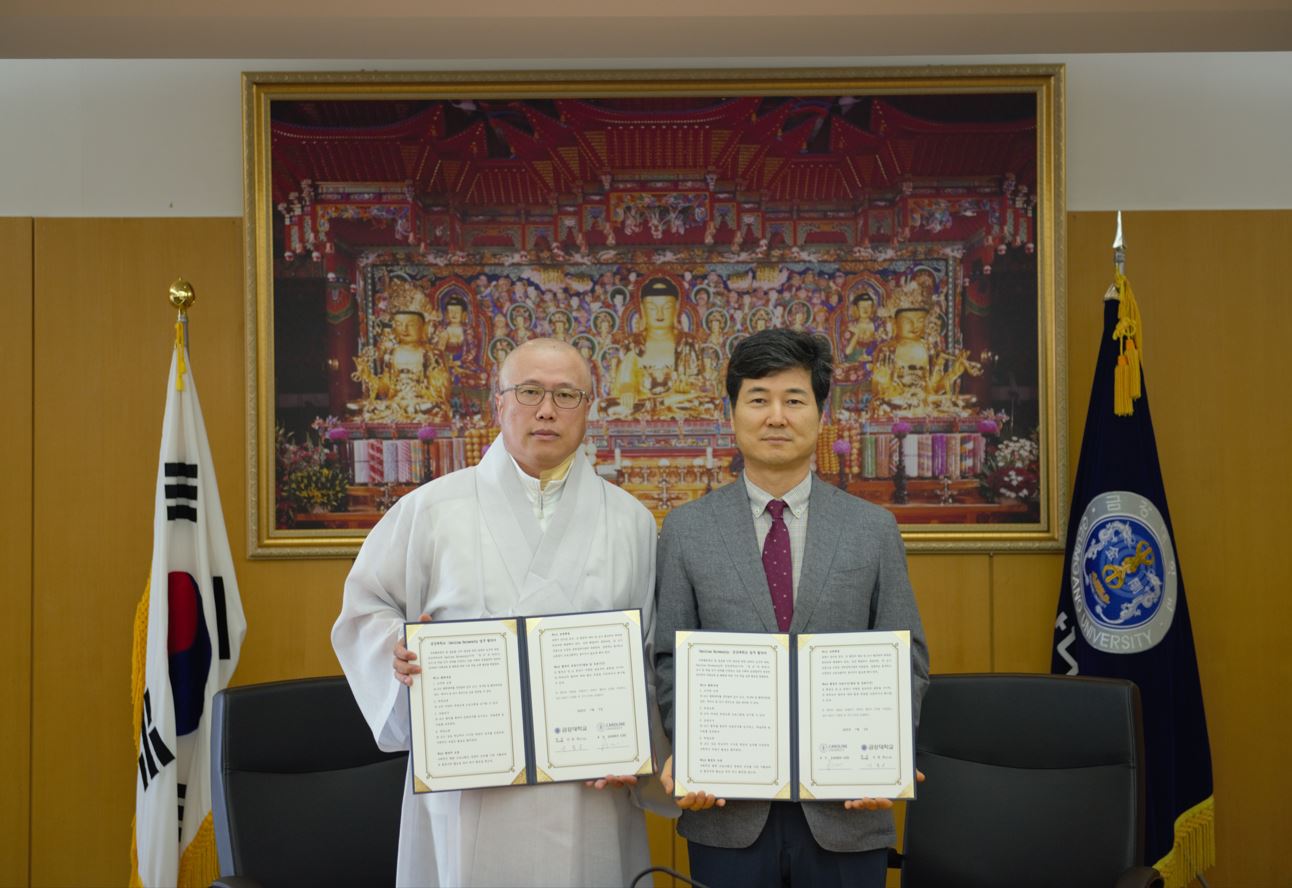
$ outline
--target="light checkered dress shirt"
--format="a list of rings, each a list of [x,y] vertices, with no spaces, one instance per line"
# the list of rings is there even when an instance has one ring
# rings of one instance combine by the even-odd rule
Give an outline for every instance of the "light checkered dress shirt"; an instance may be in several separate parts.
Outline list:
[[[793,571],[793,590],[796,601],[801,572],[803,553],[806,542],[807,518],[813,473],[809,472],[803,480],[781,497],[775,497],[758,487],[745,475],[744,480],[750,503],[760,553],[772,524],[772,517],[766,507],[771,500],[779,498],[786,502],[787,507],[783,516],[789,533]]]

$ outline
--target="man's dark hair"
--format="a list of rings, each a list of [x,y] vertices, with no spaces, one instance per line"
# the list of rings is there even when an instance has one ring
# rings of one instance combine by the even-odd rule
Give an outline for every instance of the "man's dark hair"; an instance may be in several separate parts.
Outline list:
[[[833,366],[830,343],[823,337],[812,333],[787,329],[769,329],[754,334],[740,341],[734,348],[727,367],[726,388],[731,404],[735,406],[742,383],[746,379],[760,379],[787,369],[802,368],[808,371],[818,410],[822,412],[830,389]]]

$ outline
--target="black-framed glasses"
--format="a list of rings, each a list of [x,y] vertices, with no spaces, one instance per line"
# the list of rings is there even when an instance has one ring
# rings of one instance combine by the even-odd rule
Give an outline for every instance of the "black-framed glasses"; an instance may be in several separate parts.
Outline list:
[[[501,395],[509,391],[513,393],[519,404],[532,407],[540,405],[548,393],[552,394],[553,402],[558,408],[567,409],[573,409],[579,407],[586,396],[585,392],[577,389],[564,387],[553,389],[548,389],[535,384],[520,384],[498,390]]]

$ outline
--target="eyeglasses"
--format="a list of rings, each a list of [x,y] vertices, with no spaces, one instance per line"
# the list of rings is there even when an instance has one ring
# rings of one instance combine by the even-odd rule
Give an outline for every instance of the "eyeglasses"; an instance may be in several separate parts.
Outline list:
[[[558,408],[567,409],[573,409],[579,407],[586,396],[585,392],[581,390],[570,388],[547,389],[541,386],[533,384],[521,384],[498,390],[500,395],[509,391],[514,393],[516,399],[521,405],[533,407],[541,404],[548,393],[552,394],[553,402]]]

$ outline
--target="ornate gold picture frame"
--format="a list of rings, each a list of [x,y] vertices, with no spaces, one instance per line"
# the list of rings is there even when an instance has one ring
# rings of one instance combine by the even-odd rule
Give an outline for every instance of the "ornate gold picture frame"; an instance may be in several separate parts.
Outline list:
[[[634,493],[660,518],[670,509],[736,477],[742,464],[732,438],[723,382],[726,357],[740,338],[772,325],[811,330],[831,340],[837,366],[815,464],[820,476],[893,511],[912,550],[1056,549],[1062,546],[1066,449],[1064,354],[1064,73],[1062,65],[897,69],[448,73],[246,73],[243,80],[248,366],[249,553],[254,556],[351,556],[391,502],[423,481],[474,463],[495,436],[489,398],[501,359],[520,341],[538,335],[567,339],[590,359],[596,392],[585,451],[599,473]]]

